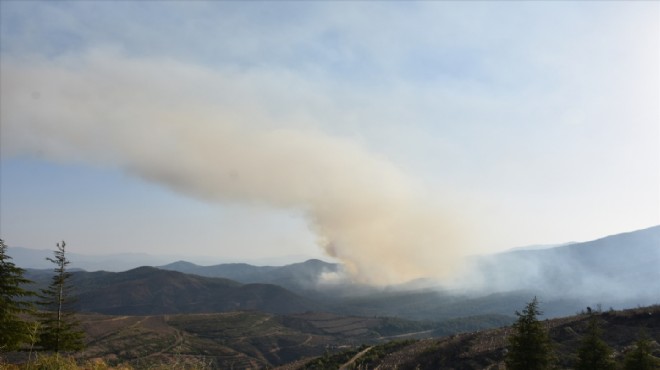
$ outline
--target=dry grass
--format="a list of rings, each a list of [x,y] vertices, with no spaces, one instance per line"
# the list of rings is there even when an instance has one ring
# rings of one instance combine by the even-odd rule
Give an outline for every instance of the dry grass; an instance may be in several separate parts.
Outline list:
[[[205,363],[202,361],[191,361],[183,356],[179,358],[175,357],[160,363],[153,363],[135,367],[127,364],[121,364],[113,366],[107,364],[103,359],[97,358],[82,361],[76,360],[73,356],[53,354],[38,354],[28,362],[21,364],[8,364],[0,362],[0,370],[137,370],[141,369],[156,370],[203,370],[212,368],[210,363]]]

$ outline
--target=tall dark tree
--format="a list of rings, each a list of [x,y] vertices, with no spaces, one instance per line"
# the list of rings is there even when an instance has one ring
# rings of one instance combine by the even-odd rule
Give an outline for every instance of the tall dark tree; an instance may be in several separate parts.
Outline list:
[[[521,313],[517,311],[515,313],[518,317],[517,321],[513,326],[515,332],[509,339],[510,343],[505,361],[507,370],[543,370],[551,368],[553,360],[553,353],[551,343],[547,331],[541,322],[538,321],[537,316],[542,314],[539,308],[539,302],[535,296],[532,301],[528,303]]]
[[[24,285],[32,282],[23,277],[24,270],[15,266],[7,252],[7,247],[4,241],[0,238],[0,347],[0,351],[7,351],[14,350],[20,347],[22,343],[28,342],[29,336],[29,325],[24,316],[32,312],[32,304],[24,299],[35,294],[23,288]]]
[[[647,334],[643,333],[639,339],[635,344],[635,348],[626,355],[624,362],[624,370],[656,370],[660,369],[660,360],[652,355],[651,342]]]
[[[601,339],[602,331],[599,324],[597,315],[592,315],[589,320],[587,332],[581,342],[578,352],[578,361],[575,368],[577,370],[591,370],[595,369],[604,370],[616,370],[616,363],[612,357],[613,350]]]
[[[84,333],[80,329],[72,305],[71,288],[69,281],[71,274],[67,271],[67,267],[70,263],[65,254],[65,242],[58,243],[53,258],[46,258],[56,265],[53,278],[48,288],[42,290],[40,305],[44,310],[40,315],[41,330],[38,345],[44,350],[57,352],[66,351],[76,351],[84,348]]]

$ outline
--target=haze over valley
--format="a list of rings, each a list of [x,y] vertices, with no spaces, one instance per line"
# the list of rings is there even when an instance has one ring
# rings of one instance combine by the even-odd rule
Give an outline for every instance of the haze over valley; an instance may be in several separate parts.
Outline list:
[[[508,315],[534,295],[543,298],[547,317],[571,314],[590,306],[626,308],[660,303],[660,225],[650,228],[606,237],[592,241],[532,250],[517,250],[475,257],[466,271],[450,280],[417,280],[389,286],[369,286],[352,280],[342,264],[313,260],[280,266],[258,266],[242,263],[235,263],[204,266],[184,261],[134,268],[127,271],[80,271],[73,273],[81,311],[109,314],[160,314],[222,312],[238,309],[256,310],[273,313],[292,313],[310,311],[331,311],[344,314],[368,316],[392,316],[415,320],[438,320],[485,314]],[[33,269],[41,266],[41,253],[37,250],[10,248],[10,252],[19,249],[21,257],[15,261],[28,269],[28,278],[45,285],[50,277],[49,270]],[[86,267],[72,260],[72,268]],[[118,259],[106,258],[109,267]]]
[[[660,2],[430,2],[34,1],[0,1],[0,279],[0,326],[14,329],[0,332],[0,366],[39,367],[34,361],[76,360],[71,370],[97,358],[107,367],[284,368],[435,368],[477,369],[511,367],[521,311],[550,321],[534,326],[558,350],[556,359],[563,368],[578,367],[571,347],[597,331],[590,318],[599,317],[612,352],[603,356],[622,366],[647,344],[636,332],[648,328],[650,356],[660,357],[658,310],[660,290]],[[80,320],[80,332],[71,333],[70,357],[59,357],[62,317]],[[56,332],[45,318],[56,313]],[[44,292],[65,295],[49,300],[44,301]]]
[[[473,257],[469,267],[451,280],[415,280],[402,284],[372,286],[353,281],[343,265],[314,259],[298,263],[276,266],[260,266],[242,263],[233,263],[204,266],[184,261],[178,261],[163,265],[138,267],[124,271],[85,271],[72,261],[71,294],[89,341],[88,354],[141,367],[172,361],[172,351],[184,351],[186,360],[200,366],[199,361],[211,361],[213,369],[239,365],[248,368],[259,368],[278,365],[307,367],[306,363],[322,354],[337,353],[363,345],[384,346],[384,354],[403,356],[413,363],[435,368],[433,357],[400,354],[403,349],[440,345],[439,351],[453,340],[466,340],[480,350],[471,354],[476,362],[497,363],[505,346],[506,328],[515,321],[514,313],[534,296],[541,298],[544,319],[556,318],[550,325],[557,331],[578,329],[585,319],[584,311],[606,312],[608,319],[621,330],[617,341],[631,341],[633,328],[643,325],[660,335],[660,328],[654,324],[660,297],[660,226],[610,236],[587,242],[537,248],[519,248],[496,254]],[[24,276],[34,282],[26,287],[32,289],[46,288],[52,278],[52,269],[31,269],[41,263],[42,251],[10,246],[9,252],[20,251],[17,261],[28,268]],[[633,316],[620,310],[646,306],[654,316],[638,309]],[[570,354],[571,339],[558,339],[563,351]],[[106,263],[110,266],[127,256],[108,256]],[[626,317],[627,330],[622,329],[621,317]],[[173,340],[173,346],[160,345]],[[570,356],[562,362],[571,364]]]

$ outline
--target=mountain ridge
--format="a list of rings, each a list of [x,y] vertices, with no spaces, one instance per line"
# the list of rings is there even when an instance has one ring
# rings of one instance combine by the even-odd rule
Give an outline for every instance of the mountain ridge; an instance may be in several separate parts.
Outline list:
[[[342,271],[339,264],[330,263],[316,259],[310,259],[303,262],[290,264],[283,266],[256,266],[244,263],[237,263],[221,264],[206,266],[201,266],[185,261],[179,261],[158,267],[162,269],[190,273],[202,276],[227,278],[245,283],[269,283],[276,284],[295,291],[314,289],[323,273],[338,273]]]
[[[254,310],[278,314],[287,314],[320,309],[319,304],[277,285],[260,283],[244,284],[228,279],[206,277],[144,266],[123,272],[98,271],[94,272],[79,271],[71,273],[71,284],[77,309],[82,312],[94,312],[104,314],[133,315],[221,312],[240,310]],[[42,271],[27,270],[25,276],[35,281],[41,286],[47,284],[50,277]]]
[[[608,291],[620,297],[644,296],[649,297],[660,297],[660,256],[660,225],[644,229],[608,236],[590,241],[538,250],[516,250],[488,256],[475,257],[471,271],[472,275],[464,279],[472,279],[471,284],[491,292],[521,289],[537,289],[549,295],[563,296],[586,295],[607,295]],[[646,292],[639,289],[646,286]]]
[[[166,266],[135,269],[124,273],[96,272],[75,272],[76,283],[85,288],[80,291],[84,310],[112,313],[206,312],[239,309],[257,309],[269,312],[288,312],[318,308],[342,314],[393,316],[416,320],[447,320],[469,314],[508,314],[535,295],[545,301],[548,318],[573,313],[587,305],[622,308],[660,303],[660,225],[637,231],[612,235],[592,241],[548,249],[511,251],[475,259],[472,272],[451,285],[429,286],[419,290],[411,286],[376,288],[341,282],[327,285],[319,284],[324,274],[342,274],[341,266],[314,259],[285,266],[257,266],[241,263],[201,266],[185,261],[178,261]],[[46,280],[49,274],[45,271],[30,271],[30,278]],[[102,293],[113,298],[110,305],[88,303],[103,300]],[[177,298],[201,303],[194,305],[175,302],[176,292],[181,292]],[[120,276],[134,279],[133,283],[116,281]],[[136,291],[148,297],[139,302]],[[137,275],[152,274],[151,280]],[[92,282],[84,282],[83,275]]]

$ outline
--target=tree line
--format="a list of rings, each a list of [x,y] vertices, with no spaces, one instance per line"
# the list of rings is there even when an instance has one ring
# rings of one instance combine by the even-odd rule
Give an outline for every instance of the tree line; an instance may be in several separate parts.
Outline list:
[[[0,352],[5,352],[29,348],[49,352],[74,352],[84,349],[84,332],[75,316],[70,281],[71,273],[66,269],[70,262],[66,256],[66,242],[57,243],[53,258],[46,258],[55,265],[50,285],[36,292],[24,288],[33,282],[24,277],[25,270],[16,266],[7,252],[7,244],[0,238]],[[506,370],[545,370],[557,368],[557,360],[549,335],[548,330],[538,318],[541,313],[538,300],[535,296],[521,312],[516,311],[517,320],[513,326],[514,332],[510,337],[505,360]],[[586,332],[577,348],[575,370],[617,370],[618,366],[613,357],[613,351],[603,339],[598,316],[589,310],[590,316]],[[622,366],[623,370],[655,370],[660,369],[659,361],[652,355],[651,340],[643,334],[631,351],[626,354]]]
[[[34,349],[56,353],[78,351],[84,349],[84,334],[75,316],[69,281],[71,274],[66,268],[70,263],[66,256],[66,242],[57,243],[53,258],[46,258],[55,265],[53,276],[49,285],[45,288],[35,292],[24,288],[33,282],[24,277],[25,270],[16,266],[7,252],[7,244],[0,238],[0,352],[17,350],[29,346],[30,350]]]
[[[525,307],[522,312],[515,313],[518,318],[513,327],[515,332],[509,339],[509,345],[505,360],[507,370],[547,370],[557,368],[556,359],[547,328],[537,319],[541,313],[538,300],[535,296]],[[601,337],[602,333],[598,316],[589,309],[590,316],[586,333],[582,338],[577,351],[577,359],[574,370],[615,370],[619,368],[613,357],[613,351]],[[627,370],[660,370],[660,362],[652,355],[651,340],[643,333],[632,350],[625,356],[622,369]]]

